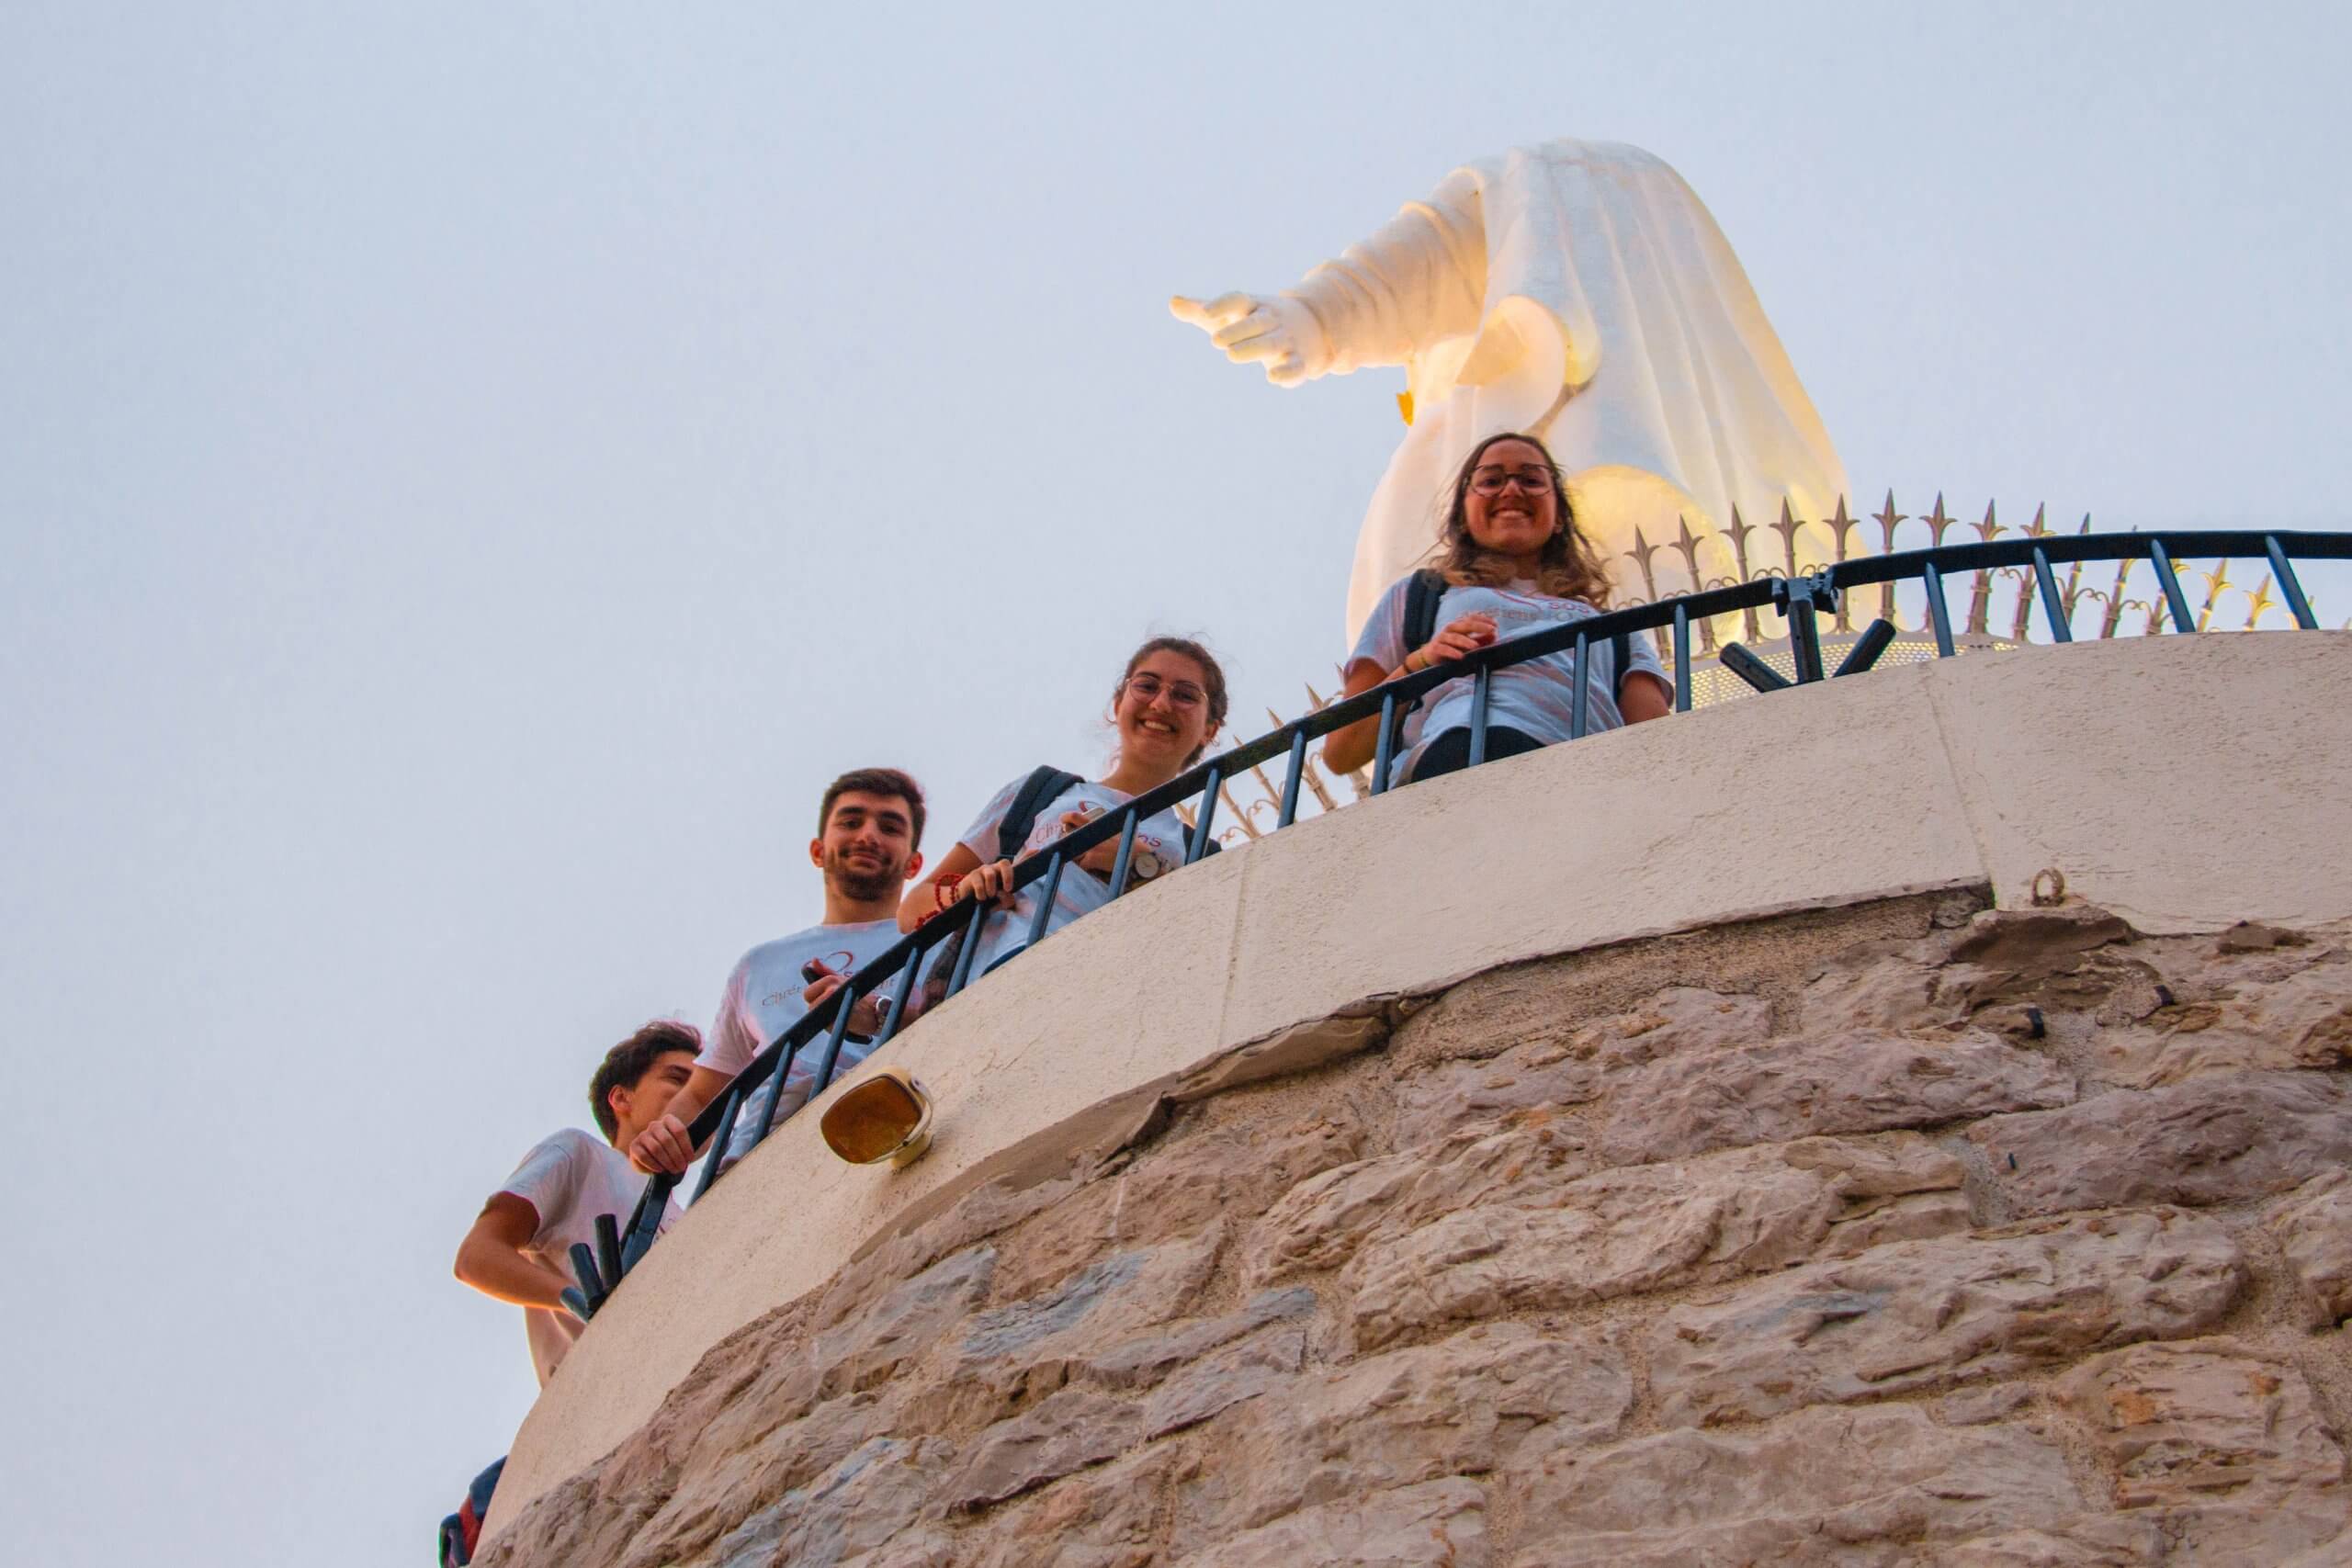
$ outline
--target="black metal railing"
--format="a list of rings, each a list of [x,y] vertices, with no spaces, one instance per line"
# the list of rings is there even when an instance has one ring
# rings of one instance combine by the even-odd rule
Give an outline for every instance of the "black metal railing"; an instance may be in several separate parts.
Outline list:
[[[1441,685],[1469,673],[1474,682],[1470,761],[1483,761],[1493,671],[1573,649],[1577,668],[1571,705],[1571,739],[1583,738],[1590,722],[1584,671],[1590,649],[1621,634],[1664,634],[1670,643],[1675,712],[1691,708],[1691,626],[1711,617],[1770,608],[1785,616],[1797,676],[1792,682],[1734,642],[1724,647],[1722,661],[1761,692],[1860,673],[1871,668],[1895,631],[1883,616],[1864,630],[1832,676],[1825,673],[1817,615],[1837,613],[1843,594],[1859,586],[1921,582],[1939,658],[1958,652],[1944,586],[1950,575],[2007,569],[2030,570],[2052,642],[2072,641],[2071,605],[2062,597],[2052,567],[2081,561],[2147,559],[2154,570],[2173,633],[2199,631],[2174,565],[2176,556],[2266,559],[2297,628],[2319,626],[2291,563],[2296,559],[2352,560],[2352,533],[2182,530],[2151,534],[2041,535],[1842,560],[1794,577],[1770,577],[1623,609],[1500,640],[1464,658],[1383,683],[1229,750],[1091,821],[1014,866],[1015,889],[1042,882],[1026,942],[1043,940],[1059,881],[1073,862],[1116,837],[1113,897],[1125,892],[1138,823],[1198,796],[1197,815],[1185,846],[1185,865],[1207,852],[1221,784],[1247,769],[1287,758],[1276,830],[1295,820],[1309,742],[1370,717],[1381,721],[1370,786],[1375,795],[1391,786],[1398,715]],[[967,986],[987,921],[999,916],[995,905],[965,901],[902,939],[767,1045],[690,1127],[695,1145],[707,1151],[694,1198],[700,1199],[736,1155],[729,1146],[743,1107],[772,1076],[779,1084],[748,1141],[754,1146],[773,1128],[786,1075],[805,1048],[820,1050],[807,1099],[812,1100],[830,1085],[859,1001],[889,990],[890,1001],[870,1049],[876,1052],[899,1031],[927,955],[960,931],[967,933],[946,980],[948,997]],[[652,1244],[662,1212],[680,1177],[654,1176],[619,1240],[573,1249],[582,1315],[600,1305]]]

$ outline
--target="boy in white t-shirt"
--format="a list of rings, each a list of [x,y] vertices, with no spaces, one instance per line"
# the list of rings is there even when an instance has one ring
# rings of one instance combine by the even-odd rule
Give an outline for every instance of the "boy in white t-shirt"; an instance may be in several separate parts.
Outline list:
[[[561,1302],[564,1290],[576,1284],[569,1250],[574,1242],[594,1246],[596,1218],[610,1213],[625,1229],[648,1180],[620,1151],[662,1112],[687,1081],[702,1041],[691,1025],[663,1020],[648,1025],[608,1052],[590,1083],[590,1102],[603,1139],[573,1127],[561,1130],[534,1146],[503,1187],[489,1199],[458,1251],[456,1277],[485,1294],[524,1306],[528,1344],[542,1387],[584,1326]],[[678,1214],[674,1203],[664,1207],[662,1229]]]
[[[901,939],[895,914],[907,880],[921,871],[925,804],[917,782],[900,770],[870,767],[843,773],[826,789],[808,855],[824,875],[824,915],[820,923],[753,948],[738,962],[727,983],[716,1021],[689,1081],[668,1109],[626,1147],[639,1168],[683,1173],[697,1154],[687,1131],[691,1122],[764,1047],[831,995],[849,976]],[[807,1102],[824,1054],[822,1037],[796,1055],[777,1100],[774,1076],[740,1108],[727,1159],[747,1151],[763,1122],[782,1122]],[[836,1079],[864,1059],[881,1026],[885,998],[860,1000],[833,1070]]]

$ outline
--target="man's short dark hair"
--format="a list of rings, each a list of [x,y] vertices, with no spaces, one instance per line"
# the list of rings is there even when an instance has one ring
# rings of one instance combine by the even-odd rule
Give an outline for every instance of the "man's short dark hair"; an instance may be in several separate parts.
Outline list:
[[[650,1022],[609,1051],[593,1077],[589,1092],[596,1124],[608,1141],[617,1134],[617,1120],[609,1103],[609,1093],[616,1089],[634,1089],[662,1055],[680,1052],[698,1055],[701,1049],[701,1033],[690,1024],[668,1020]]]
[[[910,774],[899,769],[876,767],[853,770],[839,776],[827,788],[822,798],[818,827],[819,836],[823,834],[837,799],[844,793],[854,792],[902,798],[908,806],[913,847],[920,850],[927,812],[920,785]]]

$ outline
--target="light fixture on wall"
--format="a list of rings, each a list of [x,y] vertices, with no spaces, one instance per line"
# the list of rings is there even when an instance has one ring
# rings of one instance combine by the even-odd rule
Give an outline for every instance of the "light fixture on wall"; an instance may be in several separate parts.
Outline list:
[[[926,1089],[906,1069],[892,1066],[842,1093],[820,1117],[820,1131],[829,1147],[845,1162],[862,1165],[887,1162],[900,1168],[920,1157],[931,1145],[933,1103]]]

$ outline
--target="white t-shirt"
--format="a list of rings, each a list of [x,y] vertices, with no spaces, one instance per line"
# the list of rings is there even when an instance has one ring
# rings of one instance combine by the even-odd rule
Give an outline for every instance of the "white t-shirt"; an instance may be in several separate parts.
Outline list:
[[[802,964],[814,958],[844,976],[872,961],[901,938],[895,919],[835,925],[818,925],[753,948],[738,962],[729,978],[716,1019],[695,1066],[735,1076],[759,1053],[808,1011],[801,998],[809,983],[801,974]],[[806,1104],[829,1037],[822,1034],[797,1053],[786,1080],[778,1123]],[[740,1158],[752,1145],[752,1131],[775,1098],[775,1080],[773,1075],[739,1111],[727,1158]],[[845,1037],[834,1070],[835,1081],[864,1059],[871,1044]]]
[[[1035,852],[1063,835],[1062,815],[1091,807],[1100,813],[1123,805],[1134,797],[1095,781],[1081,781],[1040,808],[1023,846],[1023,855]],[[1041,881],[1021,889],[1012,910],[991,915],[969,972],[974,978],[1027,944]],[[1131,880],[1142,881],[1182,864],[1186,833],[1172,808],[1147,818],[1138,824],[1131,866]],[[1049,934],[1112,900],[1108,880],[1072,863],[1064,868],[1045,934]],[[999,859],[998,829],[1028,775],[1024,774],[1001,788],[958,840],[985,863]]]
[[[624,1235],[648,1179],[626,1156],[592,1133],[568,1127],[536,1145],[500,1190],[528,1201],[538,1216],[538,1228],[524,1252],[572,1283],[578,1282],[569,1250],[575,1242],[595,1247],[595,1221],[600,1214],[612,1213]],[[584,1325],[567,1311],[552,1308],[525,1307],[527,1341],[540,1383],[543,1388]],[[667,1202],[658,1229],[664,1230],[680,1215],[676,1203]]]
[[[1494,671],[1487,723],[1516,730],[1545,744],[1570,739],[1576,661],[1573,648]],[[1600,614],[1584,601],[1542,595],[1523,581],[1506,587],[1449,586],[1440,599],[1434,628],[1441,629],[1464,615],[1480,612],[1494,617],[1497,641]],[[1447,731],[1470,728],[1474,682],[1466,675],[1445,682],[1428,694],[1405,723],[1402,739],[1407,751],[1396,760],[1392,778],[1406,779],[1426,744]],[[1350,659],[1376,661],[1384,671],[1394,671],[1412,650],[1404,644],[1405,606],[1410,577],[1394,582],[1375,606]],[[1623,719],[1616,702],[1618,681],[1609,638],[1594,644],[1587,716],[1589,733],[1622,727]],[[1646,633],[1629,635],[1629,672],[1646,672],[1671,686]]]

